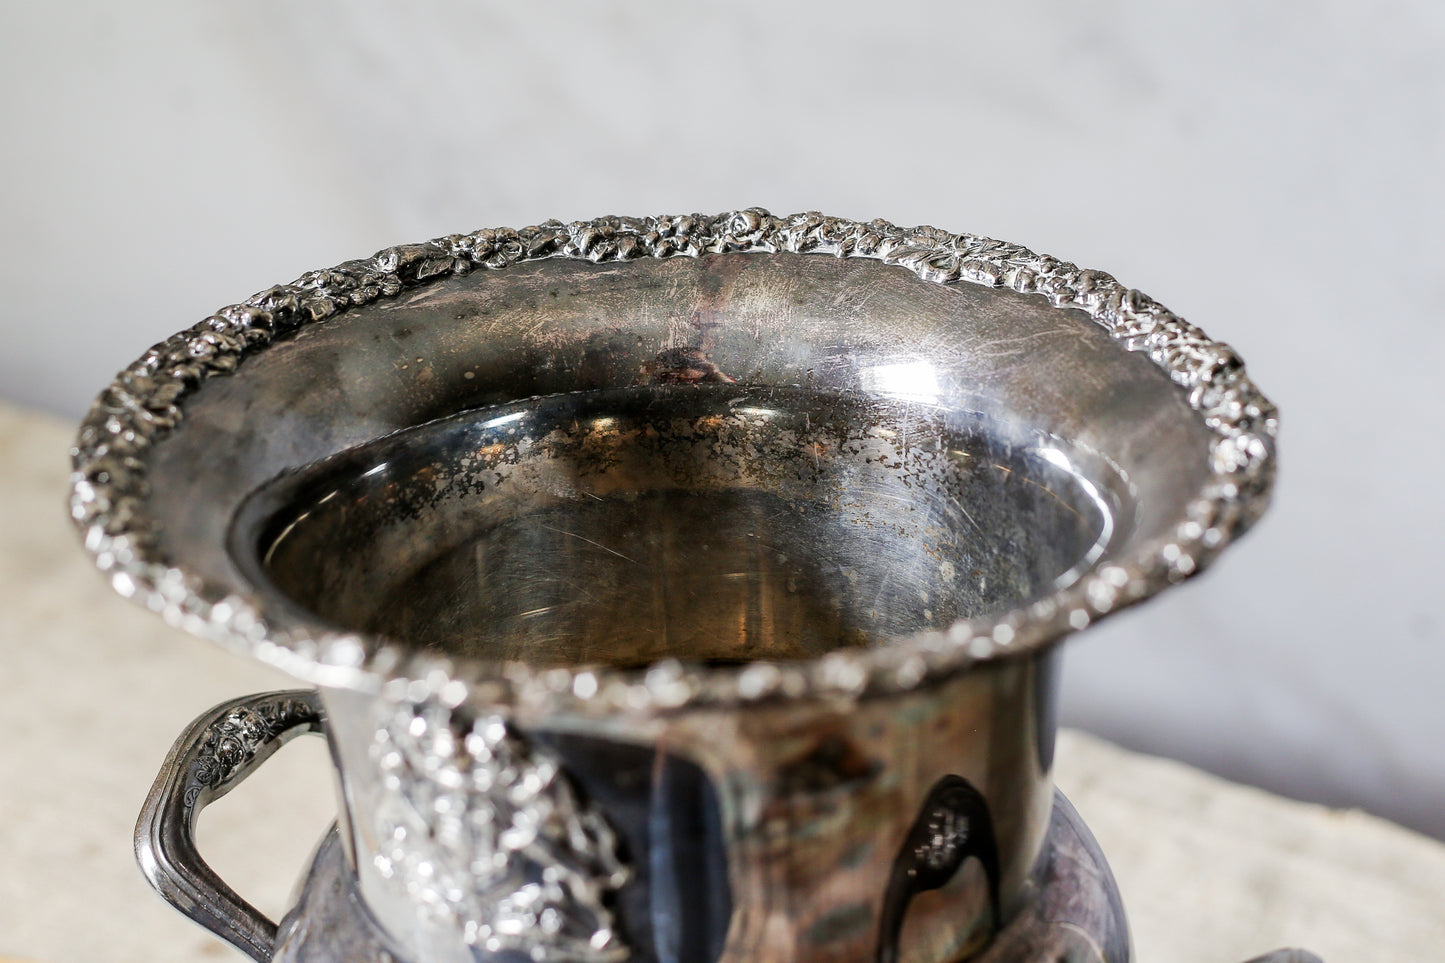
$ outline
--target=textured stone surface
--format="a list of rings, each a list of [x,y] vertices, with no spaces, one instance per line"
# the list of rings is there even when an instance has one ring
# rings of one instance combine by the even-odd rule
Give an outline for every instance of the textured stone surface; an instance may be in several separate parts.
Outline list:
[[[78,548],[66,520],[63,491],[72,426],[0,407],[0,732],[0,759],[6,771],[0,779],[0,953],[44,962],[227,959],[232,953],[152,895],[131,856],[131,828],[170,744],[199,712],[230,696],[292,686],[291,679],[170,630],[151,613],[117,598]],[[334,813],[324,745],[308,738],[283,750],[252,779],[201,816],[199,845],[223,876],[267,912],[281,912],[304,860]]]
[[[74,427],[13,407],[0,406],[0,722],[3,732],[0,819],[0,954],[47,963],[162,963],[238,957],[151,895],[130,857],[130,828],[171,740],[200,712],[227,697],[291,685],[287,678],[166,628],[155,615],[115,597],[79,546],[65,516],[67,453]],[[1362,814],[1323,810],[1223,782],[1176,763],[1130,754],[1081,733],[1065,732],[1057,752],[1059,782],[1096,834],[1120,881],[1141,961],[1232,963],[1285,944],[1308,946],[1328,960],[1412,963],[1436,957],[1445,940],[1439,893],[1445,892],[1445,846]],[[265,911],[278,916],[333,811],[326,755],[319,740],[299,740],[201,818],[200,846],[220,874]]]
[[[1281,946],[1299,946],[1313,951],[1329,963],[1359,961],[1412,963],[1438,958],[1445,947],[1445,915],[1441,911],[1441,894],[1445,892],[1445,845],[1364,813],[1308,805],[1212,777],[1182,763],[1131,753],[1079,731],[1063,730],[1057,750],[1057,781],[1095,834],[1118,879],[1140,962],[1199,963],[1243,960]]]

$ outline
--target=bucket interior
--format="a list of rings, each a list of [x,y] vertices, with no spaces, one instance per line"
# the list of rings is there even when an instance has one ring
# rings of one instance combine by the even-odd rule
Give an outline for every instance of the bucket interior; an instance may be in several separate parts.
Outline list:
[[[1017,606],[1076,579],[1120,538],[1129,516],[1127,490],[1117,477],[1055,438],[1005,429],[981,416],[846,391],[698,383],[613,388],[554,395],[468,411],[395,433],[284,474],[245,501],[232,523],[230,555],[258,591],[314,620],[458,657],[549,665],[638,665],[669,657],[716,662],[810,658],[835,648],[883,644],[892,638]]]

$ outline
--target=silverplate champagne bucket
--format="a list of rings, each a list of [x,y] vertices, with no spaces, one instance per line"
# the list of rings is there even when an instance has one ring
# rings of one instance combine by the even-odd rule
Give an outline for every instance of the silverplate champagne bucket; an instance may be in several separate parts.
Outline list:
[[[136,848],[150,880],[177,906],[259,960],[398,960],[416,963],[910,961],[1127,958],[1128,940],[1106,865],[1051,781],[1058,640],[1200,571],[1264,511],[1274,470],[1275,414],[1232,351],[1115,279],[1005,243],[928,228],[749,210],[714,216],[615,218],[456,235],[315,272],[223,310],[148,351],[99,397],[75,449],[72,512],[88,547],[115,587],[186,629],[288,671],[314,688],[237,700],[201,718],[176,746],[141,817]],[[324,731],[340,780],[340,819],[279,929],[206,869],[190,838],[196,814],[293,734]]]

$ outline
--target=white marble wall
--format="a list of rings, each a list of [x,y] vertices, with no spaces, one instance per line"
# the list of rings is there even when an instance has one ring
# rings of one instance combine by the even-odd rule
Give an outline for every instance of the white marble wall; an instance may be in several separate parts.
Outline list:
[[[1441,649],[1442,429],[1440,266],[1445,260],[1445,5],[1432,1],[1171,4],[1132,0],[1097,3],[635,3],[323,2],[0,3],[0,287],[0,395],[76,417],[109,375],[159,338],[260,287],[385,245],[474,227],[596,215],[767,206],[778,212],[809,209],[995,234],[1118,275],[1236,346],[1283,410],[1282,473],[1273,515],[1204,579],[1094,630],[1071,649],[1064,717],[1120,741],[1297,796],[1363,807],[1445,837],[1445,649]]]

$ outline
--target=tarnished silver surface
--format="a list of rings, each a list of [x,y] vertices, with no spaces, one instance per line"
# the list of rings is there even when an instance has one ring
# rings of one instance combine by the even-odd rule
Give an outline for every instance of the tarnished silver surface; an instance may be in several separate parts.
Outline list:
[[[860,700],[765,700],[743,712],[707,705],[657,716],[627,712],[609,720],[557,716],[527,734],[535,739],[564,731],[585,732],[599,753],[610,743],[645,747],[641,765],[610,766],[588,783],[594,801],[607,789],[633,797],[646,822],[629,834],[627,869],[632,877],[647,877],[647,893],[626,921],[634,931],[642,918],[655,933],[667,930],[668,894],[694,877],[723,890],[731,909],[689,925],[695,929],[723,924],[726,939],[696,959],[780,960],[872,956],[890,903],[888,881],[899,860],[900,848],[940,777],[954,774],[977,788],[991,810],[990,842],[998,858],[990,865],[976,859],[954,866],[943,887],[918,897],[900,893],[914,959],[954,960],[984,945],[1000,921],[989,894],[997,890],[1004,918],[1020,910],[1029,871],[1044,840],[1052,800],[1047,765],[1052,749],[1053,659],[988,662],[935,686]],[[431,774],[389,783],[375,763],[376,707],[392,700],[343,689],[325,689],[331,744],[341,774],[359,891],[381,926],[417,960],[464,960],[468,934],[488,920],[466,916],[469,895],[457,892],[447,902],[448,919],[427,910],[431,898],[391,871],[390,841],[396,807],[435,795],[439,781]],[[694,761],[718,792],[718,826],[702,835],[714,841],[722,871],[708,874],[698,854],[673,856],[656,844],[644,858],[638,843],[667,821],[691,818],[658,777],[653,762],[663,750]],[[439,750],[429,738],[391,729],[432,773],[471,766],[464,739],[478,724],[468,701],[452,707],[444,693],[415,680],[398,699],[398,711],[449,719],[455,753]],[[470,842],[447,834],[440,813],[431,820],[436,830],[407,839],[414,863],[453,866],[472,851]],[[602,904],[615,876],[600,872],[592,878],[593,893],[574,888],[574,914],[589,919],[582,906]],[[623,925],[620,937],[640,960],[670,958]],[[457,801],[464,815],[498,809],[487,791],[472,790]],[[575,863],[596,858],[592,845],[570,846],[561,858]],[[530,809],[539,825],[558,815],[554,802]],[[587,760],[585,751],[566,760],[575,782]],[[704,890],[694,885],[682,901],[700,900]],[[644,882],[638,878],[616,894],[623,897]]]
[[[420,963],[585,959],[774,961],[870,958],[896,934],[911,961],[945,963],[976,953],[1023,908],[1049,823],[1056,639],[1197,572],[1264,510],[1272,480],[1275,416],[1232,351],[1110,277],[970,234],[750,210],[711,217],[617,218],[461,235],[383,252],[263,293],[152,349],[103,395],[81,429],[76,451],[72,514],[113,585],[181,625],[319,684],[342,789],[342,832],[361,901],[402,957]]]

